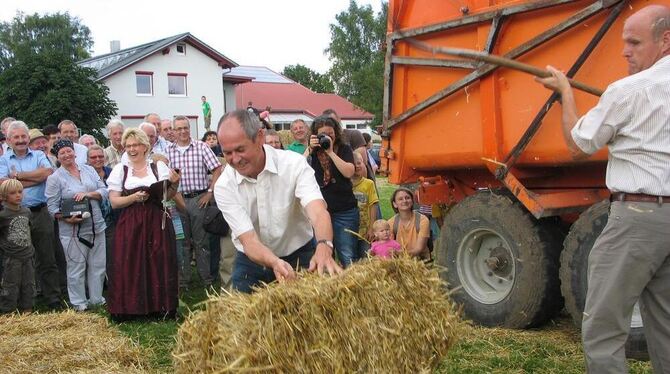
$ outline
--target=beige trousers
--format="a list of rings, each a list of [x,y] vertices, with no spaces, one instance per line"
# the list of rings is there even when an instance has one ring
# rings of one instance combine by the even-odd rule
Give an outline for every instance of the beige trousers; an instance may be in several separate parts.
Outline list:
[[[230,234],[224,237],[220,237],[220,244],[221,252],[219,264],[219,274],[221,281],[221,288],[230,291],[231,289],[232,281],[231,280],[234,260],[236,255],[237,251],[232,241]]]
[[[627,373],[625,354],[625,344],[629,331],[634,304],[639,300],[650,357],[655,373],[670,373],[670,204],[627,202],[612,202],[607,225],[595,243],[589,257],[588,286],[582,329],[582,336],[588,373]]]

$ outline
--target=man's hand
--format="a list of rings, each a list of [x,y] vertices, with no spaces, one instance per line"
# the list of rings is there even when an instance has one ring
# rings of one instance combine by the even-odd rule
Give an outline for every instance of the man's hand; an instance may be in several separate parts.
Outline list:
[[[211,192],[207,192],[203,194],[202,194],[198,201],[198,207],[202,209],[206,207],[209,203],[210,202],[213,195],[213,193]]]
[[[276,279],[280,282],[286,281],[288,280],[292,280],[296,278],[296,274],[290,264],[278,257],[272,264],[272,269],[274,273]]]
[[[336,263],[332,256],[332,249],[324,243],[318,243],[315,253],[310,261],[309,267],[308,271],[312,272],[316,270],[319,275],[324,274],[324,270],[326,270],[328,274],[333,275],[341,273],[343,271],[341,267]]]
[[[549,65],[545,68],[551,73],[551,77],[543,78],[536,77],[535,80],[543,85],[547,88],[557,92],[557,93],[562,94],[571,89],[568,79],[565,74],[552,66]]]

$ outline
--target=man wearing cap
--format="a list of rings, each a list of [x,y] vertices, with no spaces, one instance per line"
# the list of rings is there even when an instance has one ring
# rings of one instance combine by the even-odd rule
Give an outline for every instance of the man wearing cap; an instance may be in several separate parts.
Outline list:
[[[48,306],[53,309],[59,309],[62,305],[60,301],[59,274],[55,259],[54,234],[54,223],[46,207],[45,184],[47,177],[52,174],[53,169],[45,154],[38,150],[33,151],[28,147],[29,141],[29,131],[25,123],[21,121],[14,121],[8,126],[7,137],[11,148],[0,159],[0,183],[7,179],[18,179],[24,187],[24,198],[21,205],[31,210],[31,239],[34,246],[37,266],[36,273],[42,288],[42,294]]]
[[[49,150],[47,137],[38,129],[29,129],[29,143],[28,145],[31,150],[36,151],[38,150],[43,152],[46,156]],[[52,162],[52,167],[55,166]]]
[[[74,143],[75,156],[75,160],[78,165],[85,165],[87,162],[87,154],[88,150],[87,147],[78,143],[79,134],[78,133],[77,127],[73,121],[67,119],[62,121],[58,124],[58,128],[60,129],[62,137],[68,139]]]

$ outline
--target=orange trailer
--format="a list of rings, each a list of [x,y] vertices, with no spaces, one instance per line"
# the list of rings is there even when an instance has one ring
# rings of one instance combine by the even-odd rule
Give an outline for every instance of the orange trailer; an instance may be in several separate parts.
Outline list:
[[[580,323],[586,285],[586,260],[591,247],[606,221],[608,192],[605,185],[606,149],[583,161],[573,161],[562,137],[559,96],[542,87],[528,74],[495,65],[434,54],[416,47],[416,40],[435,47],[465,48],[499,55],[542,68],[551,63],[575,79],[604,90],[611,82],[627,75],[626,61],[621,57],[623,20],[650,2],[642,0],[529,0],[391,0],[389,4],[385,82],[382,157],[382,171],[396,184],[417,183],[417,193],[422,204],[443,204],[449,207],[436,256],[437,262],[447,268],[444,275],[452,287],[463,287],[455,296],[467,315],[478,323],[522,328],[541,324],[563,307],[563,295],[568,311]],[[599,97],[576,90],[578,108],[582,114],[595,105]],[[564,245],[565,230],[573,224]],[[670,5],[670,0],[654,1]]]

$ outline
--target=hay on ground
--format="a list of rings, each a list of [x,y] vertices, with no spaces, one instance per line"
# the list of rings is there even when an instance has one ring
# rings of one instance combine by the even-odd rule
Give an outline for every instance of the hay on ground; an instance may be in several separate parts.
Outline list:
[[[145,373],[142,361],[143,352],[136,344],[115,329],[111,328],[105,318],[94,314],[68,311],[61,313],[55,313],[20,315],[8,315],[0,316],[0,367],[2,372],[21,373],[71,373],[75,372],[98,373]]]
[[[280,284],[274,283],[252,295],[235,294],[209,298],[204,310],[191,314],[179,329],[176,348],[173,354],[176,371],[180,373],[243,371],[330,373],[355,372],[418,372],[436,368],[455,342],[461,327],[459,316],[450,302],[436,271],[427,269],[423,263],[409,259],[380,260],[372,259],[352,266],[338,277],[323,277],[304,273],[298,281]]]

